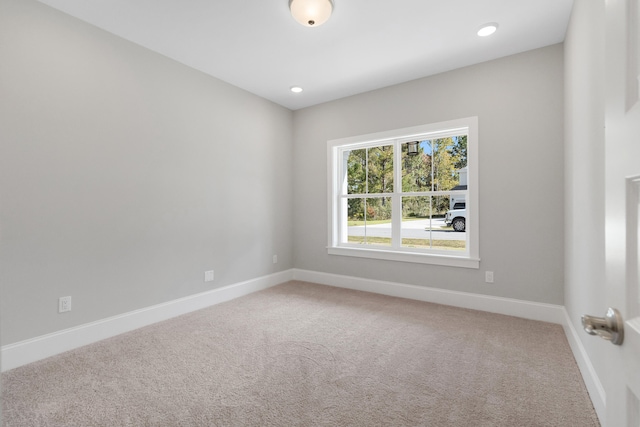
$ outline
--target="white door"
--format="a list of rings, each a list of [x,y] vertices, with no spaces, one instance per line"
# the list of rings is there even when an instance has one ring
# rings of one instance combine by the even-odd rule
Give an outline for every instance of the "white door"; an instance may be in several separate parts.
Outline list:
[[[606,0],[606,89],[607,101],[605,109],[605,183],[606,284],[607,306],[619,309],[624,321],[624,341],[620,346],[608,345],[607,356],[608,373],[605,380],[607,413],[606,427],[640,427],[640,282],[639,278],[640,186],[640,0]]]

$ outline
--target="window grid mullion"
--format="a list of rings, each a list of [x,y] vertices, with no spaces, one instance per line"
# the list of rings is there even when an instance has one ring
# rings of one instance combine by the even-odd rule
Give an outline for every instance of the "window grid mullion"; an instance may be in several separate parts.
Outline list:
[[[401,236],[402,228],[402,162],[402,153],[401,144],[397,139],[394,143],[394,181],[392,201],[392,230],[391,234],[392,238],[392,248],[397,249],[401,248],[402,244]]]

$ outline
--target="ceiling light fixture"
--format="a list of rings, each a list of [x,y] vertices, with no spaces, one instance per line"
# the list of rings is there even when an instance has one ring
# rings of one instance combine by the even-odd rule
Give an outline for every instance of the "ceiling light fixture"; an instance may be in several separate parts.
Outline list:
[[[331,15],[333,7],[332,0],[289,0],[289,7],[292,15],[296,21],[305,26],[310,27],[316,27],[321,25],[328,20]]]
[[[478,30],[477,35],[481,37],[485,37],[491,35],[496,32],[498,28],[498,24],[496,23],[487,23],[489,24],[485,24]]]
[[[293,86],[290,88],[291,92],[295,93],[299,93],[303,91],[303,88],[298,86]]]

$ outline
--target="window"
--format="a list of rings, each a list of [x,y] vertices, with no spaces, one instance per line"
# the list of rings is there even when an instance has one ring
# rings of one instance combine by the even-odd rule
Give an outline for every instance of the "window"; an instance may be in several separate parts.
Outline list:
[[[328,141],[329,205],[329,254],[445,265],[472,268],[479,268],[478,217],[477,117],[464,119],[336,140]]]

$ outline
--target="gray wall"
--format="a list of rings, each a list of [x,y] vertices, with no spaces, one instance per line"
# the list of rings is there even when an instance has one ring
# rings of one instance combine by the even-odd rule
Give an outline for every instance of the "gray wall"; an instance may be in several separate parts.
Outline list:
[[[30,0],[3,0],[0,4],[0,260],[2,339],[3,345],[293,267],[292,250],[292,112]],[[58,296],[73,296],[73,311],[57,314]],[[216,281],[204,284],[203,271],[215,268]],[[272,254],[278,254],[279,264],[272,264]]]
[[[563,45],[556,45],[296,111],[294,115],[294,263],[297,268],[541,302],[563,304],[564,249],[563,212],[564,179],[563,172]],[[339,138],[478,115],[480,146],[480,270],[372,260],[327,255],[327,193],[326,141]],[[484,284],[484,270],[495,271],[495,284]]]
[[[580,320],[582,314],[604,315],[605,293],[605,263],[604,146],[605,68],[604,64],[605,50],[605,30],[604,25],[605,5],[603,0],[576,0],[565,42],[566,151],[565,156],[566,197],[565,216],[566,261],[565,274],[565,307],[576,329],[582,331]],[[583,333],[578,334],[599,377],[605,379],[605,345]]]
[[[297,111],[290,111],[81,22],[31,0],[4,0],[0,5],[0,221],[2,345],[7,344],[293,267],[557,304],[563,304],[563,45],[552,46]],[[464,117],[476,115],[480,118],[480,270],[347,258],[327,255],[326,140]],[[57,298],[72,295],[73,312],[57,314]],[[203,271],[215,268],[216,282],[203,284]],[[484,284],[484,270],[495,271],[496,284]],[[272,254],[279,256],[279,264],[272,265]]]

